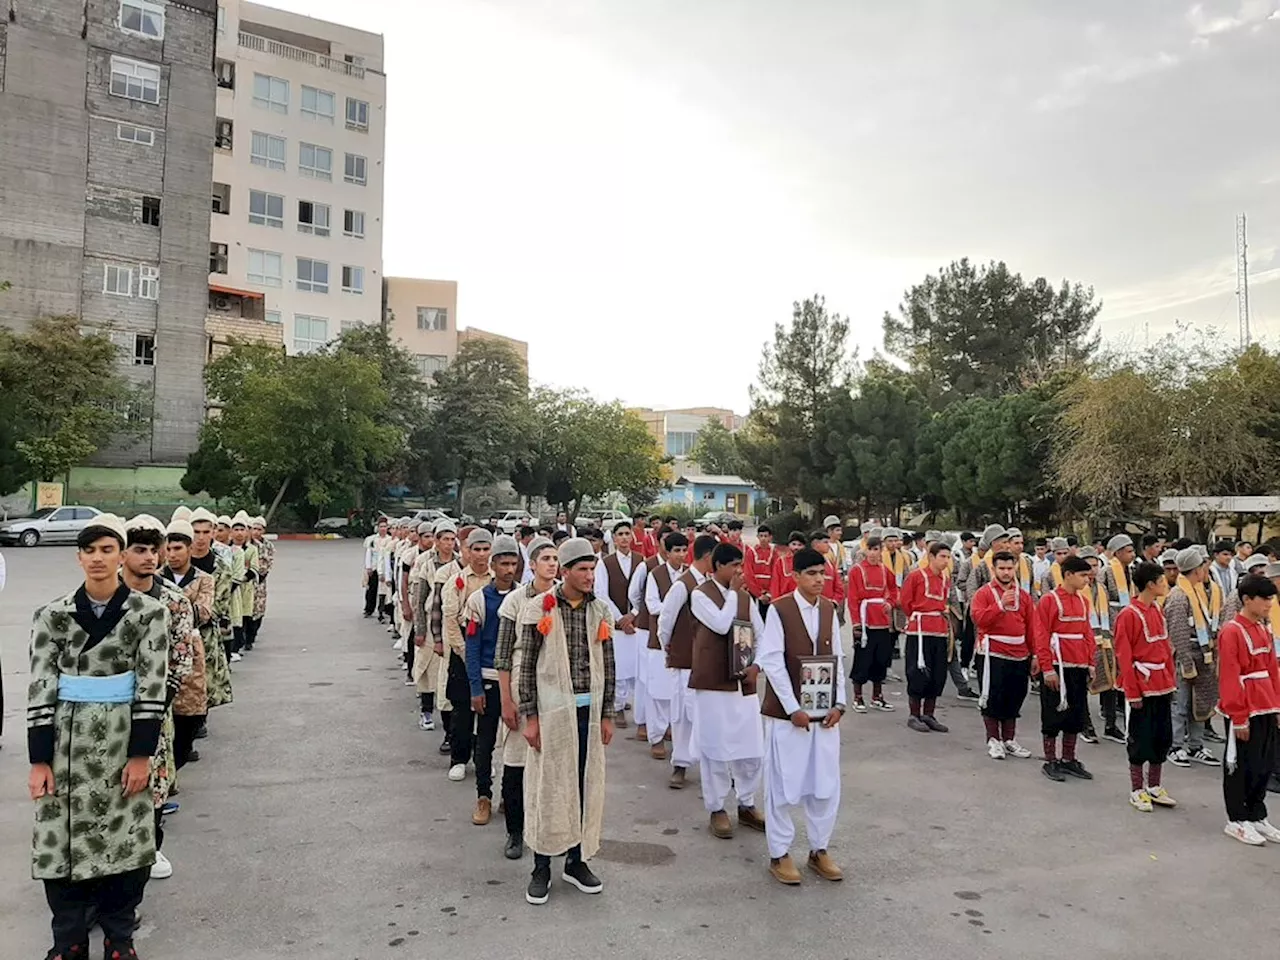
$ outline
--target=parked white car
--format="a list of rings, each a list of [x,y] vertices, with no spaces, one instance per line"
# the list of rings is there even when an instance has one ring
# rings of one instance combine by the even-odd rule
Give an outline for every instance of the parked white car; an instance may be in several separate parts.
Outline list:
[[[502,533],[509,534],[514,534],[520,525],[522,520],[528,520],[530,525],[534,525],[528,512],[520,510],[509,510],[497,515],[497,526]]]
[[[609,531],[620,521],[631,522],[631,518],[619,510],[602,510],[590,509],[578,513],[575,522],[578,527],[583,527],[593,523],[602,531]]]
[[[16,543],[24,547],[33,547],[40,543],[75,542],[78,535],[102,512],[90,506],[73,505],[69,506],[40,508],[27,517],[14,519],[0,523],[0,543]]]

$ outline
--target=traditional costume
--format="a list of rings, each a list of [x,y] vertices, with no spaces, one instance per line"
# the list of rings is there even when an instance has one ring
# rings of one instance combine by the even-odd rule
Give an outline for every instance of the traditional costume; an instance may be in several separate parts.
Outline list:
[[[1094,675],[1090,684],[1090,692],[1098,695],[1104,723],[1104,735],[1109,739],[1123,741],[1126,736],[1119,730],[1119,720],[1124,710],[1124,693],[1119,688],[1118,669],[1113,645],[1111,628],[1122,609],[1129,604],[1134,593],[1130,568],[1119,561],[1115,554],[1126,547],[1133,546],[1132,539],[1121,533],[1108,540],[1107,549],[1111,556],[1105,563],[1103,580],[1108,603],[1108,622],[1097,625],[1100,618],[1101,603],[1094,603],[1095,590],[1091,589],[1085,596],[1091,607],[1091,623],[1094,627],[1097,643]]]
[[[174,755],[176,768],[181,770],[190,757],[196,735],[207,714],[209,706],[207,641],[217,644],[212,638],[212,626],[215,582],[212,576],[190,564],[180,575],[166,564],[157,574],[183,592],[191,606],[196,633],[193,639],[193,663],[191,673],[183,680],[172,705],[174,728]],[[170,537],[175,533],[195,539],[190,524],[181,525],[179,521],[172,521],[165,533]]]
[[[663,607],[673,585],[683,574],[683,570],[672,567],[669,561],[656,565],[648,576],[645,591],[645,603],[649,618],[648,637],[646,649],[647,670],[646,679],[648,697],[646,709],[647,734],[652,756],[656,759],[667,759],[663,742],[672,721],[672,705],[676,690],[676,674],[667,668],[666,653],[659,638]]]
[[[1031,757],[1031,752],[1016,741],[1016,723],[1028,691],[1031,656],[1036,644],[1037,623],[1033,601],[1029,593],[1018,585],[1011,603],[1006,603],[1005,590],[999,582],[994,581],[981,588],[973,599],[971,613],[976,632],[977,670],[982,679],[978,703],[987,735],[989,757],[1003,759],[1010,755],[1021,758]]]
[[[200,630],[204,646],[208,703],[210,709],[233,702],[233,694],[229,662],[230,626],[230,613],[232,590],[232,574],[230,557],[211,547],[204,555],[198,555],[193,544],[191,559],[192,566],[214,578],[212,620]],[[191,523],[205,522],[216,525],[217,521],[213,514],[203,508],[198,508],[192,512]]]
[[[1052,689],[1048,682],[1042,682],[1040,690],[1041,718],[1046,760],[1044,772],[1052,780],[1062,780],[1065,773],[1084,779],[1092,778],[1075,757],[1077,737],[1085,730],[1089,676],[1096,652],[1096,640],[1090,623],[1084,598],[1062,586],[1042,598],[1037,609],[1039,627],[1035,638],[1036,658],[1043,678],[1057,678],[1057,689]],[[1058,761],[1057,738],[1062,735],[1062,762]]]
[[[615,625],[633,612],[629,595],[630,581],[637,568],[643,565],[639,554],[632,548],[625,553],[617,552],[609,554],[596,564],[595,596],[608,603]],[[614,649],[617,685],[617,702],[614,706],[619,728],[626,728],[625,708],[632,699],[638,668],[639,651],[636,628],[632,622],[630,633],[618,627],[614,634]]]
[[[448,669],[446,693],[452,707],[450,779],[456,782],[465,778],[466,766],[472,759],[475,717],[471,710],[471,690],[466,668],[466,647],[464,633],[467,601],[471,595],[491,582],[494,576],[487,566],[480,574],[469,564],[457,573],[452,580],[436,581],[442,595],[442,629],[448,660]],[[486,529],[475,529],[469,534],[466,544],[468,548],[481,544],[492,545],[493,537]]]
[[[364,574],[363,578],[364,594],[364,618],[371,618],[378,606],[378,599],[380,580],[377,571],[377,556],[379,543],[384,533],[375,532],[366,537],[363,542],[364,556]],[[379,524],[385,523],[385,518],[379,520]],[[381,621],[381,610],[377,611]]]
[[[1241,614],[1225,625],[1219,637],[1221,698],[1217,710],[1231,721],[1224,771],[1223,791],[1228,822],[1226,833],[1255,846],[1265,840],[1280,842],[1280,832],[1269,824],[1265,798],[1268,779],[1275,766],[1278,739],[1277,716],[1280,712],[1280,672],[1277,668],[1276,642],[1268,627]],[[1248,740],[1242,740],[1238,734],[1248,730]]]
[[[893,648],[893,616],[899,604],[899,593],[896,579],[884,564],[863,559],[850,570],[847,587],[849,619],[853,629],[853,661],[851,675],[854,685],[854,710],[864,707],[863,686],[868,682],[873,684],[872,705],[888,712],[894,708],[884,699],[882,687],[892,658]]]
[[[262,516],[251,517],[251,528],[254,546],[257,552],[257,560],[256,564],[257,576],[255,583],[250,623],[246,633],[250,646],[256,644],[266,610],[267,598],[267,578],[274,564],[276,549],[274,543],[266,539],[265,534],[266,521]]]
[[[1145,603],[1137,596],[1120,613],[1115,621],[1114,646],[1119,668],[1119,688],[1127,699],[1127,748],[1131,780],[1131,805],[1143,812],[1149,812],[1154,804],[1174,806],[1174,802],[1162,785],[1162,767],[1173,744],[1171,708],[1176,685],[1173,654],[1164,614],[1158,605]],[[1144,764],[1148,770],[1144,780]]]
[[[696,701],[688,689],[690,674],[693,664],[694,623],[690,606],[692,592],[705,580],[705,574],[692,564],[672,585],[663,601],[658,627],[658,641],[666,655],[666,666],[673,682],[670,719],[672,734],[672,775],[669,785],[676,790],[684,786],[685,771],[698,759],[691,740],[696,712]]]
[[[633,569],[628,588],[628,598],[631,608],[635,613],[636,674],[634,700],[634,715],[637,728],[635,738],[640,741],[648,742],[649,699],[648,678],[651,666],[648,649],[650,641],[652,618],[646,602],[648,576],[654,568],[665,562],[665,552],[647,557]]]
[[[1204,745],[1205,722],[1212,717],[1218,701],[1219,688],[1214,648],[1216,630],[1204,572],[1199,572],[1206,564],[1202,554],[1192,546],[1177,552],[1175,559],[1179,572],[1176,584],[1166,597],[1163,610],[1176,666],[1176,689],[1172,705],[1172,762],[1182,767],[1194,761],[1215,766],[1218,760]]]
[[[927,568],[913,570],[907,575],[901,592],[900,607],[906,618],[906,645],[904,653],[911,715],[907,725],[920,732],[948,732],[948,728],[935,719],[936,700],[945,688],[948,664],[951,654],[951,639],[948,618],[949,580]]]

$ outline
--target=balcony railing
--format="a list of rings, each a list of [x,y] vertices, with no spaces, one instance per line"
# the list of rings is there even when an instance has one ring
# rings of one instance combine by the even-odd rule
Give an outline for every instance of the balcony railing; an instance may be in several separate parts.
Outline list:
[[[298,47],[256,35],[239,32],[237,41],[241,47],[298,62],[306,63],[319,68],[346,75],[358,79],[363,79],[366,71],[364,67]]]

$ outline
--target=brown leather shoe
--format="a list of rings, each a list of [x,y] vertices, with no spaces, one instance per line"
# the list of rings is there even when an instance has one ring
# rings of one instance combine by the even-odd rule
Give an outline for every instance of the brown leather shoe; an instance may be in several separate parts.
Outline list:
[[[825,879],[831,881],[840,881],[844,878],[842,871],[834,862],[825,850],[809,853],[808,864],[809,868]]]
[[[686,769],[683,767],[674,767],[669,780],[669,788],[678,790],[681,789],[686,785]]]
[[[774,878],[785,885],[799,885],[803,882],[801,875],[788,854],[778,859],[771,859],[769,871]]]
[[[472,822],[476,825],[486,825],[490,822],[492,813],[492,801],[488,798],[484,797],[480,797],[477,801],[475,812],[473,813]]]
[[[765,819],[754,806],[750,807],[739,806],[738,811],[738,822],[741,826],[762,832],[766,829]]]
[[[671,742],[673,738],[672,730],[669,724],[664,734],[664,741]]]
[[[618,729],[626,729],[629,725],[626,716],[625,710],[620,710],[616,712],[615,719],[615,727]]]
[[[711,813],[709,828],[713,836],[722,839],[732,839],[734,831],[732,823],[726,811],[722,810]]]
[[[651,745],[650,750],[651,757],[656,760],[666,760],[667,756],[666,749],[664,743],[660,741],[660,742]]]
[[[647,742],[647,724],[637,724],[635,739],[638,741]]]

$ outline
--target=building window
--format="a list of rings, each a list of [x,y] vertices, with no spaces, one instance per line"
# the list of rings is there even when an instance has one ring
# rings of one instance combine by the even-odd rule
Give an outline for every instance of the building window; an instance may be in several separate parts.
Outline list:
[[[345,155],[344,178],[346,182],[362,185],[367,184],[367,161],[365,157],[349,153]]]
[[[139,297],[148,300],[158,300],[159,292],[158,268],[142,264],[139,269]]]
[[[437,372],[445,369],[448,365],[448,357],[441,355],[416,355],[415,359],[417,364],[419,377],[427,380]]]
[[[364,238],[365,234],[365,215],[363,211],[344,210],[344,235],[355,238]]]
[[[249,223],[283,229],[284,196],[253,190],[249,191]]]
[[[151,197],[143,196],[141,202],[141,222],[145,225],[160,226],[160,215],[161,199],[157,197]]]
[[[155,336],[150,334],[134,334],[133,364],[140,366],[155,366]]]
[[[265,322],[276,324],[282,324],[282,318],[281,311],[277,310],[266,310],[264,314]]]
[[[357,266],[344,266],[342,268],[342,288],[345,293],[363,294],[364,290],[364,268]]]
[[[209,272],[212,274],[228,274],[228,245],[223,243],[214,243],[210,242],[210,253]]]
[[[229,184],[215,182],[212,186],[211,197],[211,208],[213,213],[228,215],[230,211],[231,188]]]
[[[417,306],[417,326],[419,330],[430,331],[444,331],[448,329],[448,313],[447,308]]]
[[[298,290],[302,291],[327,294],[329,290],[329,279],[328,262],[299,257],[297,261],[296,285]]]
[[[321,122],[333,123],[335,114],[335,93],[303,85],[301,89],[301,105],[300,110],[303,117]]]
[[[250,283],[273,287],[282,287],[282,254],[260,250],[248,249],[248,261],[247,278]]]
[[[289,102],[289,81],[267,75],[254,73],[253,105],[279,113],[287,115]]]
[[[343,320],[340,323],[340,333],[344,333],[361,328],[365,325],[361,321]]]
[[[362,132],[367,132],[369,127],[369,102],[349,97],[346,100],[346,128]]]
[[[294,347],[295,353],[304,354],[323,348],[328,340],[328,322],[327,318],[295,314]]]
[[[118,123],[117,128],[117,136],[118,140],[150,146],[154,144],[155,134],[153,130],[126,123]]]
[[[105,294],[116,296],[133,297],[133,272],[132,267],[110,264],[106,264],[104,268],[104,284],[103,289]]]
[[[327,181],[332,180],[332,152],[329,148],[307,143],[300,143],[299,174],[305,176]]]
[[[251,164],[262,166],[275,170],[286,170],[286,139],[255,131],[251,135],[251,151],[250,156]]]
[[[223,60],[217,60],[215,70],[217,87],[234,91],[235,85],[235,65],[233,61]]]
[[[220,34],[225,32],[226,24],[225,8],[223,6],[219,5],[217,9],[217,15],[216,22],[217,30]]]
[[[159,66],[114,55],[110,62],[111,73],[110,91],[112,95],[155,104],[159,104],[161,71]]]
[[[123,31],[155,39],[164,39],[165,9],[163,4],[152,0],[121,0],[118,25]]]
[[[298,231],[326,237],[330,235],[330,205],[300,200],[298,206]]]
[[[217,117],[215,127],[215,146],[219,149],[228,150],[233,150],[233,131],[234,125],[232,120]]]
[[[669,456],[687,456],[693,448],[697,435],[697,431],[675,431],[666,433],[666,451]]]

